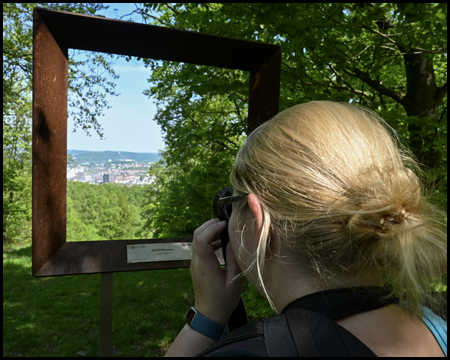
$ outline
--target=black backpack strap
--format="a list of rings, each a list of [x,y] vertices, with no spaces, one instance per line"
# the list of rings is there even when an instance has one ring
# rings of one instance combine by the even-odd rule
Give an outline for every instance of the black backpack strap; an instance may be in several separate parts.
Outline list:
[[[368,347],[352,334],[329,318],[320,314],[313,312],[297,308],[286,311],[287,321],[295,343],[298,352],[300,356],[340,357],[377,357]]]
[[[227,335],[216,344],[195,356],[238,356],[242,357],[251,356],[296,357],[333,357],[337,356],[366,357],[372,357],[376,356],[368,347],[352,334],[329,318],[318,313],[298,308],[294,308],[274,317],[252,323],[233,331]]]
[[[312,335],[303,312],[302,309],[293,309],[286,312],[287,321],[291,335],[292,335],[297,352],[299,357],[318,357],[319,355]]]
[[[294,357],[298,356],[296,346],[292,337],[286,326],[286,314],[281,314],[278,316],[273,317],[264,320],[264,340],[267,353],[269,357]]]
[[[208,357],[212,356],[219,357],[225,356],[228,357],[240,355],[240,357],[255,356],[267,356],[267,354],[264,342],[264,326],[263,321],[256,321],[246,325],[230,332],[215,344],[203,350],[203,351],[196,355],[196,357]]]

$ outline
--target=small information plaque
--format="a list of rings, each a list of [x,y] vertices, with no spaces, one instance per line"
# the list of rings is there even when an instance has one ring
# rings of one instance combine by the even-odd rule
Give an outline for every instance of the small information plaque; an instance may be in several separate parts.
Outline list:
[[[127,263],[153,262],[162,261],[187,260],[191,260],[192,256],[192,243],[158,243],[156,244],[147,244],[127,245]]]

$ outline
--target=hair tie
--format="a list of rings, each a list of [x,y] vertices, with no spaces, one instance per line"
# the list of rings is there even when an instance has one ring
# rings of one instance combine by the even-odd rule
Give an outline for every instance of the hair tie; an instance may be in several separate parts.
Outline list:
[[[402,209],[402,210],[399,215],[392,217],[390,216],[392,215],[385,215],[381,217],[380,222],[381,227],[384,232],[385,230],[386,232],[387,228],[385,225],[386,220],[392,223],[393,224],[399,224],[403,222],[403,220],[407,218],[407,215],[405,209]]]

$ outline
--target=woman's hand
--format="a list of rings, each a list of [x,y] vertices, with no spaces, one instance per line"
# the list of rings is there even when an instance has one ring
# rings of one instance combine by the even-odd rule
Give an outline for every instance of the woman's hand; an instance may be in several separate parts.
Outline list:
[[[217,219],[213,219],[206,222],[202,225],[194,232],[193,241],[193,253],[190,270],[195,294],[195,309],[203,315],[220,324],[226,324],[229,318],[239,302],[242,288],[242,278],[237,278],[231,282],[234,277],[240,274],[241,271],[238,265],[230,243],[228,243],[227,250],[227,268],[221,268],[218,260],[214,252],[221,247],[220,233],[225,230],[226,224],[225,220],[221,222]]]

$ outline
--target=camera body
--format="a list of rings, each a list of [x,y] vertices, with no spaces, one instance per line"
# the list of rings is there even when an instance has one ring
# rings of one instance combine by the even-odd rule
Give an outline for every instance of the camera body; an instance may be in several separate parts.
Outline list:
[[[230,204],[228,205],[223,208],[218,205],[219,200],[224,197],[229,197],[233,195],[233,188],[229,187],[230,188],[225,188],[219,191],[216,195],[213,202],[213,209],[215,216],[221,220],[225,220],[228,222],[232,209],[232,205]]]
[[[225,230],[220,234],[221,238],[221,242],[223,257],[226,265],[226,248],[228,244],[229,240],[228,225],[229,221],[229,217],[231,214],[232,208],[232,204],[227,205],[223,208],[218,205],[219,199],[233,195],[233,190],[230,186],[229,188],[225,188],[219,191],[216,195],[213,202],[213,211],[216,217],[221,221],[225,220],[227,223]]]

